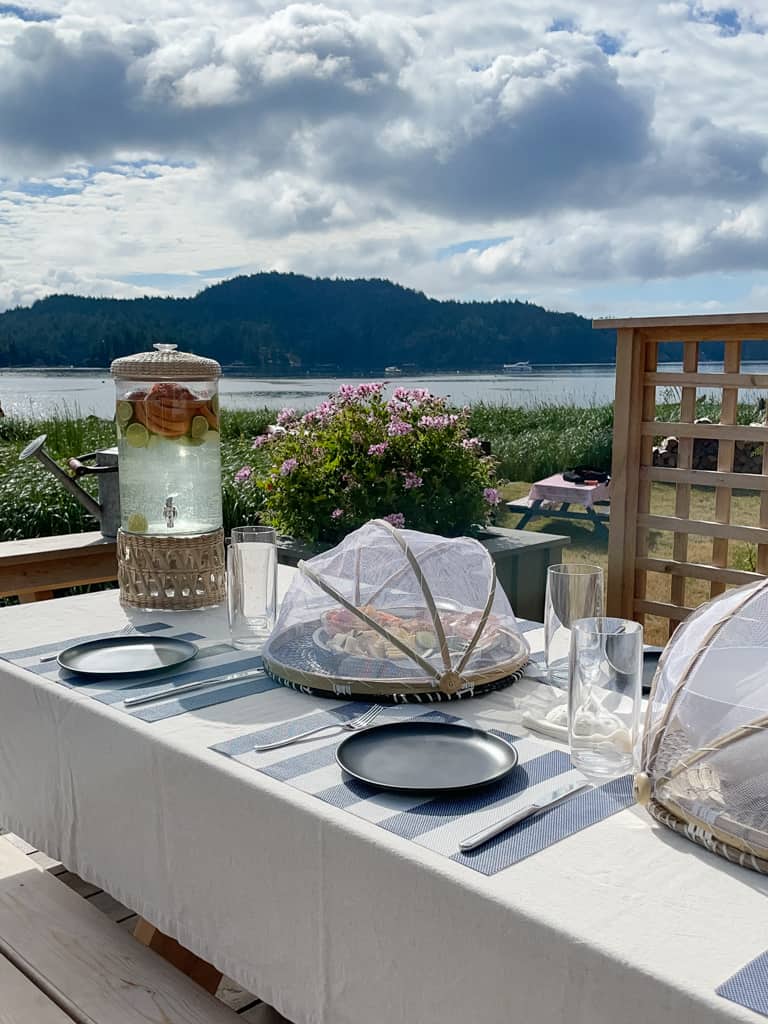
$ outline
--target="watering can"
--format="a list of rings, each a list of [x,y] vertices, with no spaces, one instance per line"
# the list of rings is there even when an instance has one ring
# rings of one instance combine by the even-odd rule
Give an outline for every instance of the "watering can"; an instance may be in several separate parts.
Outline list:
[[[18,456],[21,461],[33,456],[37,458],[98,522],[105,538],[115,538],[120,524],[120,508],[118,474],[118,452],[116,447],[90,453],[68,460],[71,476],[56,463],[43,448],[48,436],[44,433],[29,443]],[[84,475],[97,475],[99,500],[97,501],[75,481]]]

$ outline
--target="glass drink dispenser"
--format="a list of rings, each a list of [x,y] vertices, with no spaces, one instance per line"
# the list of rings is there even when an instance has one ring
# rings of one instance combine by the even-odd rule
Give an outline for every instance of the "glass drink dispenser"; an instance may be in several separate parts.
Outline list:
[[[121,526],[118,536],[118,576],[123,604],[141,608],[179,610],[215,605],[224,599],[224,553],[222,519],[218,381],[222,371],[217,361],[178,351],[174,344],[156,344],[153,351],[116,359],[110,368],[116,384],[116,422],[118,438]]]

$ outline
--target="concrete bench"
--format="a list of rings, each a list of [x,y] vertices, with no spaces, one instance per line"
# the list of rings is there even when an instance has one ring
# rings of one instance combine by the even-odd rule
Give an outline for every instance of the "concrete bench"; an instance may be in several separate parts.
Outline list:
[[[234,1024],[240,1017],[131,936],[53,876],[30,862],[28,857],[4,838],[0,838],[0,1020],[4,1024],[101,1024]]]

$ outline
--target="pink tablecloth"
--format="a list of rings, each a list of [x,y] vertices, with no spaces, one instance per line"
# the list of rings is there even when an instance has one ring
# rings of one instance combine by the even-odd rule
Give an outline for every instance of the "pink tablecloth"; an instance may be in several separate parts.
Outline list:
[[[529,501],[542,500],[558,502],[568,502],[582,505],[586,507],[592,507],[597,501],[606,501],[610,499],[610,483],[591,485],[572,483],[565,481],[562,474],[556,474],[532,484],[528,497]]]

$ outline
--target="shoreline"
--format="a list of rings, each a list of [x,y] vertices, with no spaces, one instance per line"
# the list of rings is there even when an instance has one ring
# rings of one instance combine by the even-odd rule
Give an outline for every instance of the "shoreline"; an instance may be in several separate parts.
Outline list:
[[[222,376],[269,381],[274,380],[335,380],[358,379],[362,380],[385,379],[393,381],[412,380],[427,377],[434,379],[461,377],[526,378],[529,372],[505,372],[500,367],[468,368],[421,368],[388,375],[384,370],[368,371],[357,369],[328,371],[324,370],[310,370],[292,373],[266,372],[262,368],[254,366],[233,366],[222,364]],[[110,373],[109,366],[100,367],[56,366],[19,366],[0,367],[0,374],[49,375],[85,375],[104,376]],[[531,363],[531,369],[534,374],[561,370],[584,369],[615,371],[615,362],[575,362],[571,363]]]

